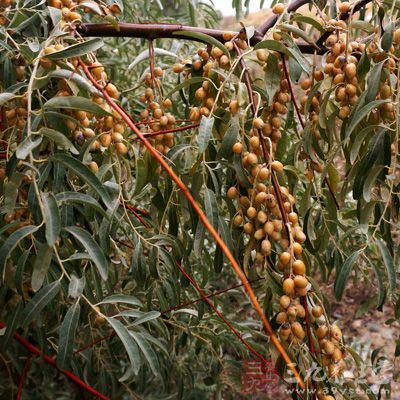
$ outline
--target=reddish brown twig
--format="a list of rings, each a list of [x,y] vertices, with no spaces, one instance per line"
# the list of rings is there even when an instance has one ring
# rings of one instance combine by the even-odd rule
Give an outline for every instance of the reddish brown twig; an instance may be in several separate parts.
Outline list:
[[[33,345],[23,337],[16,332],[13,335],[14,339],[22,345],[33,355],[41,357],[46,363],[50,365],[56,369],[70,380],[83,389],[94,396],[102,400],[111,400],[108,397],[100,393],[92,387],[87,384],[78,377],[69,371],[64,369],[60,369],[57,365],[55,360],[51,357],[47,355],[43,354],[41,350]],[[4,323],[0,322],[0,328],[5,328],[6,326]]]
[[[154,52],[153,39],[149,39],[148,42],[149,60],[149,67],[151,78],[151,86],[154,87],[155,83],[154,63]]]
[[[207,303],[225,324],[243,344],[247,349],[259,359],[263,362],[267,364],[267,360],[260,354],[244,339],[243,339],[241,335],[233,326],[222,314],[209,299],[202,290],[194,279],[183,269],[181,265],[177,261],[177,265],[182,274],[189,280],[191,284],[200,295],[204,301],[208,302]]]
[[[200,301],[204,301],[204,297],[200,297],[193,300],[189,301],[169,308],[160,312],[163,315],[168,313],[196,303]],[[102,337],[83,347],[75,351],[74,354],[79,353],[89,348],[90,348],[103,341],[111,338],[115,336],[115,332],[113,332],[106,336]],[[243,284],[238,284],[231,287],[223,289],[219,291],[213,293],[207,296],[207,298],[211,298],[227,292],[243,286]],[[258,278],[248,282],[253,283],[259,281],[264,278]],[[131,248],[133,247],[122,242],[122,244]]]
[[[311,326],[309,316],[309,312],[307,298],[305,295],[303,298],[302,296],[302,304],[305,310],[305,317],[306,327],[309,345],[309,348],[311,353],[315,353],[315,349],[313,339],[311,330]]]
[[[195,124],[188,125],[180,127],[168,129],[169,130],[157,131],[158,132],[145,133],[143,134],[146,138],[158,136],[163,135],[169,133],[174,133],[188,130],[193,129],[199,126],[199,123],[195,123]],[[137,138],[135,138],[135,140],[140,140]]]
[[[194,300],[189,301],[185,303],[180,304],[176,306],[171,307],[168,309],[161,312],[161,314],[165,314],[169,312],[174,311],[187,306],[197,303],[197,302],[205,300],[203,296],[200,297]],[[213,293],[207,296],[205,296],[209,299],[213,297],[218,296],[221,294],[228,292],[237,288],[243,287],[243,284],[238,284],[231,287],[223,289],[219,291]],[[258,279],[250,280],[249,283],[254,283],[259,281],[264,278],[256,278]]]
[[[16,400],[21,400],[22,398],[22,393],[23,385],[27,375],[32,357],[32,353],[29,353],[26,359],[19,379],[17,395],[16,396]]]
[[[233,255],[222,238],[209,221],[204,213],[190,192],[187,187],[166,161],[149,142],[140,130],[136,127],[128,113],[114,101],[103,87],[98,83],[82,60],[78,61],[86,75],[96,88],[101,91],[105,100],[122,118],[129,127],[140,139],[150,154],[162,167],[177,185],[207,230],[225,255],[229,261],[236,274],[242,282],[253,306],[263,323],[265,330],[269,335],[271,341],[281,355],[286,364],[294,375],[301,389],[305,388],[304,381],[295,367],[287,353],[276,336],[257,299],[246,276]]]
[[[335,195],[331,186],[329,182],[329,180],[325,175],[324,182],[327,186],[330,193],[337,209],[338,210],[340,210],[340,207]]]
[[[145,125],[150,125],[150,124],[159,122],[159,120],[155,120],[156,119],[152,120],[145,120],[137,122],[134,122],[135,127],[136,126]],[[175,121],[177,123],[190,123],[193,122],[189,119],[180,119]],[[134,118],[132,117],[131,117],[132,119]]]
[[[303,130],[305,128],[305,124],[302,118],[302,116],[298,105],[296,99],[291,81],[288,69],[286,64],[285,55],[281,53],[281,57],[284,74],[286,79],[288,83],[288,87],[291,95],[292,102],[294,106],[295,110],[301,126]]]
[[[149,214],[149,212],[145,210],[135,207],[134,206],[135,211],[140,214],[144,216],[148,216]]]
[[[109,334],[109,335],[101,337],[102,338],[97,339],[81,348],[77,349],[79,350],[74,351],[74,354],[77,354],[82,352],[88,349],[93,347],[97,344],[102,342],[103,341],[108,340],[115,336],[116,336],[116,332],[114,331]]]
[[[135,215],[135,216],[140,222],[144,227],[148,228],[149,226],[139,214],[136,208],[128,204],[124,201],[121,201],[121,205],[126,209],[130,211],[131,213]]]
[[[206,301],[218,316],[238,338],[252,354],[253,354],[266,365],[269,365],[268,361],[251,346],[240,334],[232,325],[217,309],[214,305],[209,299],[210,296],[206,296],[195,280],[188,274],[177,261],[177,265],[181,272],[190,282],[195,289],[201,296],[204,301]],[[294,385],[290,384],[282,377],[278,375],[282,380],[282,381],[290,386],[296,393],[300,398],[302,398],[294,386]]]

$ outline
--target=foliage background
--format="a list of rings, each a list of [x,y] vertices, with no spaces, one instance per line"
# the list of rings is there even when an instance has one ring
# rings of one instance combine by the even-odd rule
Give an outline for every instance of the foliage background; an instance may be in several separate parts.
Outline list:
[[[1,318],[10,328],[3,331],[2,348],[1,396],[13,398],[16,390],[16,378],[23,368],[27,352],[11,339],[11,332],[18,327],[47,354],[58,354],[57,362],[112,398],[199,398],[235,396],[240,386],[240,361],[249,356],[241,344],[203,302],[174,312],[169,309],[198,296],[176,268],[175,259],[183,259],[185,267],[209,293],[235,285],[236,281],[221,253],[214,245],[182,195],[148,155],[134,145],[128,158],[119,157],[112,150],[90,155],[88,141],[78,148],[76,155],[67,154],[74,146],[59,143],[50,133],[41,145],[20,139],[17,151],[6,163],[7,180],[1,183],[3,214],[28,206],[30,215],[15,222],[1,221],[2,245],[0,259],[3,282],[0,290]],[[322,281],[335,282],[335,294],[340,299],[350,275],[356,285],[365,284],[372,288],[368,305],[380,309],[385,301],[397,304],[397,292],[399,183],[396,174],[391,178],[387,168],[391,163],[391,144],[398,135],[398,121],[385,125],[374,136],[368,128],[367,113],[349,140],[345,140],[346,130],[338,131],[334,121],[322,122],[324,137],[317,144],[306,128],[303,133],[295,123],[294,110],[291,106],[276,155],[285,165],[285,174],[279,177],[298,198],[297,208],[307,235],[306,256],[311,275]],[[255,271],[244,259],[245,243],[239,230],[230,228],[236,209],[224,193],[234,180],[235,161],[226,156],[223,137],[231,119],[230,113],[219,109],[213,135],[205,151],[199,150],[199,140],[192,131],[181,134],[167,156],[239,260],[243,263],[251,279],[266,278],[254,284],[270,319],[276,314],[272,299],[281,292],[276,276],[267,271]],[[29,1],[19,4],[8,30],[1,30],[1,86],[3,92],[22,94],[27,88],[28,80],[17,82],[15,66],[25,64],[31,71],[35,57],[48,38],[49,9],[44,2]],[[108,38],[97,52],[98,60],[104,64],[110,79],[122,92],[122,104],[137,120],[142,106],[138,99],[143,90],[141,82],[148,67],[146,53],[147,41],[138,39]],[[210,27],[217,26],[219,17],[211,6],[198,1],[142,1],[126,2],[120,20],[132,22],[173,22]],[[224,314],[257,350],[264,354],[269,344],[241,291],[237,289],[213,299]],[[28,398],[68,398],[81,396],[77,389],[38,359],[32,362],[24,394]],[[37,131],[45,119],[47,126],[68,135],[64,115],[47,103],[57,91],[57,77],[34,81],[32,130]],[[155,41],[154,47],[171,53],[156,57],[157,63],[166,70],[161,91],[167,95],[181,83],[169,67],[177,56],[190,62],[198,47],[193,42],[163,39]],[[187,119],[197,85],[173,92],[173,113],[177,119]],[[318,158],[325,161],[323,173],[311,182],[307,180],[305,162],[298,157],[302,147],[317,149]],[[135,216],[119,205],[122,201],[148,212],[146,229]],[[119,335],[74,355],[70,353],[112,332],[111,326]],[[60,341],[67,323],[77,325],[74,341]],[[82,98],[90,97],[85,83],[74,81],[71,88]],[[341,206],[339,212],[322,180],[327,176]],[[302,72],[292,58],[289,62],[293,81],[298,82]],[[83,297],[93,304],[106,301],[100,308],[106,319],[101,319]],[[366,80],[375,78],[376,70],[369,65],[361,73]],[[95,175],[85,166],[93,159],[101,167]],[[46,162],[33,165],[27,156],[32,150],[34,159],[45,156]],[[236,78],[234,91],[246,101],[242,86]],[[44,301],[39,302],[32,287],[41,288]],[[39,205],[41,201],[48,219],[43,225]],[[262,87],[269,80],[267,75],[254,83]],[[123,323],[112,317],[122,312]],[[241,129],[249,126],[249,121],[242,121]],[[57,240],[58,254],[51,249]],[[314,284],[320,299],[325,297]],[[381,169],[369,169],[372,162]],[[389,18],[396,18],[397,9]]]

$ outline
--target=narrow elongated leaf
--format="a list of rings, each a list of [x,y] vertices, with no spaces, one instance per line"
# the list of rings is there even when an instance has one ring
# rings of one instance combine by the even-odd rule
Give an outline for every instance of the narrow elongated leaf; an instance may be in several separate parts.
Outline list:
[[[67,368],[69,365],[72,356],[75,337],[80,315],[80,307],[79,303],[74,303],[68,310],[60,327],[59,336],[59,344],[57,356],[57,365],[61,368]]]
[[[60,215],[56,199],[53,193],[43,193],[41,195],[44,208],[45,225],[46,227],[45,231],[47,243],[52,247],[60,235],[61,223]]]
[[[157,376],[159,372],[158,372],[160,368],[159,362],[156,354],[149,343],[147,341],[141,333],[133,331],[129,331],[129,333],[133,338],[137,344],[144,355],[146,360],[148,363],[153,373]]]
[[[311,67],[309,62],[307,58],[306,59],[297,46],[293,42],[293,46],[289,47],[288,46],[288,51],[291,56],[297,63],[306,74],[309,74],[311,70]],[[301,71],[299,69],[299,75]]]
[[[0,349],[4,349],[3,350],[7,349],[8,344],[18,327],[21,316],[21,312],[23,308],[24,303],[21,301],[19,301],[16,307],[13,307],[13,312],[9,313],[9,315],[7,321],[7,327],[5,332],[3,336],[0,337]]]
[[[366,234],[368,231],[369,226],[369,222],[375,208],[376,203],[377,202],[373,201],[363,206],[363,202],[359,202],[358,207],[359,205],[360,211],[359,219],[360,227],[361,231]]]
[[[118,303],[122,303],[129,304],[137,306],[142,306],[142,304],[140,300],[133,296],[131,296],[120,294],[117,294],[107,297],[97,304],[106,304],[111,303],[109,304]]]
[[[351,114],[349,118],[349,122],[346,128],[346,130],[345,137],[348,138],[360,122],[375,108],[385,103],[387,103],[391,100],[375,100],[365,105],[359,110],[355,110]]]
[[[158,318],[162,314],[158,311],[154,311],[144,312],[136,310],[125,310],[127,311],[123,311],[118,315],[125,317],[129,317],[136,318],[136,319],[133,323],[133,325],[139,325],[144,323]]]
[[[375,163],[379,158],[384,149],[385,143],[385,139],[387,135],[386,131],[381,131],[373,136],[369,144],[367,153],[361,161],[356,175],[354,180],[353,191],[353,198],[358,199],[362,196],[365,180],[367,179],[368,175]]]
[[[322,32],[324,29],[322,25],[314,18],[310,17],[300,14],[295,14],[293,18],[293,20],[298,22],[307,24],[311,25],[319,31]]]
[[[31,135],[26,138],[17,148],[16,153],[16,157],[19,159],[24,159],[28,156],[30,152],[40,145],[42,141],[42,138],[40,137],[35,136]]]
[[[91,113],[102,116],[108,116],[112,115],[92,101],[88,99],[81,96],[56,96],[47,101],[43,106],[44,109],[56,109],[61,108],[77,110],[85,111]]]
[[[201,258],[201,256],[204,244],[205,232],[205,228],[203,224],[202,223],[198,223],[196,229],[193,247],[195,256],[198,258]]]
[[[273,100],[273,98],[280,86],[281,77],[282,73],[279,67],[279,63],[278,59],[274,54],[270,54],[268,57],[264,80],[265,84],[265,89],[268,95],[268,104],[271,105]]]
[[[395,25],[393,22],[390,22],[385,28],[384,34],[382,35],[381,42],[381,48],[385,51],[389,51],[389,50],[392,45],[393,40],[393,36]]]
[[[364,141],[367,137],[374,129],[379,128],[379,126],[377,125],[371,125],[358,132],[351,144],[352,144],[350,154],[350,161],[352,165],[355,162],[357,157],[359,153],[359,151]]]
[[[86,260],[90,260],[90,255],[88,253],[84,252],[79,252],[72,254],[69,258],[68,256],[68,261]]]
[[[128,70],[129,70],[133,69],[136,65],[145,60],[149,58],[149,51],[145,50],[137,56],[136,57],[134,61],[128,66]],[[176,54],[161,48],[154,48],[154,54],[157,56],[167,56],[179,59],[179,56]]]
[[[101,248],[89,233],[85,230],[79,227],[72,226],[64,228],[64,229],[75,237],[83,246],[89,254],[92,260],[96,266],[100,275],[103,280],[107,280],[108,272],[108,263],[106,258]]]
[[[103,15],[102,11],[99,6],[95,1],[91,0],[85,0],[80,2],[79,3],[79,7],[84,9],[87,8],[99,15]]]
[[[200,123],[198,135],[198,138],[199,152],[202,153],[206,150],[207,147],[212,134],[212,130],[214,125],[215,118],[213,117],[208,117],[202,116]]]
[[[5,93],[0,93],[0,107],[2,106],[9,101],[13,100],[15,98],[19,97],[19,96],[13,93],[3,92]]]
[[[221,145],[219,151],[219,157],[227,159],[232,155],[232,147],[237,140],[238,140],[239,130],[240,129],[239,120],[237,116],[236,116],[231,119],[228,127],[223,137]]]
[[[380,239],[379,238],[376,242],[382,256],[383,260],[385,266],[387,271],[388,277],[389,287],[393,293],[396,287],[396,272],[393,260],[393,258],[388,249],[384,241]]]
[[[92,52],[102,47],[104,44],[103,40],[99,38],[95,38],[84,41],[84,42],[75,44],[68,47],[62,50],[46,55],[46,58],[53,60],[58,60],[86,55],[87,53]]]
[[[134,195],[135,195],[139,194],[146,184],[147,183],[148,171],[148,167],[146,164],[145,160],[142,158],[137,158],[136,163],[136,182],[135,186]]]
[[[225,55],[229,56],[229,52],[225,46],[219,41],[213,37],[206,34],[200,32],[184,31],[175,31],[177,32],[173,32],[173,35],[185,36],[186,37],[191,38],[196,41],[201,41],[199,42],[207,43],[218,48],[223,51]]]
[[[367,82],[367,93],[365,99],[365,104],[369,103],[375,99],[380,87],[381,75],[383,66],[386,61],[386,59],[375,65],[374,66],[371,70],[368,75]]]
[[[9,236],[0,248],[0,275],[4,280],[5,267],[6,261],[15,247],[18,245],[21,240],[33,233],[37,231],[40,227],[30,225],[21,228],[16,231]]]
[[[233,167],[238,177],[238,179],[241,185],[247,188],[251,187],[252,186],[248,179],[245,171],[242,164],[241,160],[241,156],[238,154],[234,154],[233,159]]]
[[[79,154],[79,152],[69,139],[63,134],[53,129],[48,128],[46,127],[42,127],[39,131],[37,135],[39,135],[47,137],[50,141],[54,142],[57,146],[61,148],[69,151],[73,154]]]
[[[11,212],[15,209],[21,183],[25,175],[16,171],[15,171],[6,183],[5,181],[3,188],[4,192],[4,201],[2,209],[3,212]]]
[[[193,77],[188,79],[187,79],[183,82],[177,85],[164,97],[169,98],[172,96],[173,92],[174,93],[180,90],[188,87],[194,84],[206,81],[212,82],[208,79],[203,77]]]
[[[204,198],[205,209],[206,215],[207,217],[216,230],[217,228],[218,230],[218,206],[215,194],[215,193],[211,190],[207,188],[205,189]]]
[[[103,186],[99,179],[82,163],[78,160],[66,154],[57,153],[51,157],[51,161],[56,161],[61,163],[78,175],[84,182],[91,186],[94,191],[100,196],[106,205],[108,205],[112,202],[110,196]]]
[[[35,260],[32,273],[31,284],[32,288],[35,292],[39,290],[42,286],[50,264],[53,250],[51,246],[49,246],[46,242],[39,247],[38,253]]]
[[[279,25],[279,26],[283,32],[284,31],[290,32],[303,39],[308,43],[312,45],[317,49],[319,47],[315,45],[315,41],[303,30],[293,25],[284,23]]]
[[[129,358],[133,372],[137,374],[139,370],[140,360],[140,356],[137,344],[133,339],[128,330],[121,322],[113,318],[107,318],[106,319],[118,336],[125,348]]]
[[[68,204],[72,204],[76,203],[84,205],[86,207],[90,207],[96,210],[105,216],[107,216],[105,211],[99,203],[99,202],[89,195],[84,193],[74,192],[63,192],[55,195],[57,203],[61,204],[65,203]]]
[[[358,258],[360,253],[359,251],[356,251],[349,257],[347,259],[341,267],[338,274],[336,278],[334,292],[335,292],[335,296],[337,300],[341,300],[347,281],[350,274],[354,265]]]
[[[29,302],[26,306],[22,314],[22,326],[27,327],[32,320],[35,319],[40,312],[58,293],[61,287],[61,282],[58,280],[46,286],[41,289]]]
[[[75,274],[71,274],[71,279],[68,288],[68,296],[74,299],[77,299],[83,292],[85,285],[86,281],[84,275],[80,278],[78,278]]]
[[[282,43],[269,39],[261,41],[254,46],[254,50],[261,49],[267,49],[272,51],[276,51],[283,54],[295,59],[300,66],[304,71],[308,73],[310,69],[309,63],[301,53],[297,47],[287,47]]]
[[[290,54],[284,44],[274,40],[269,39],[261,41],[254,46],[254,50],[261,49],[267,49],[272,51],[276,51],[286,55],[290,56]]]
[[[362,80],[368,72],[370,68],[371,64],[370,60],[369,59],[368,54],[365,50],[362,55],[357,65],[357,76],[359,80]]]
[[[50,71],[47,77],[50,78],[63,79],[74,82],[78,87],[90,93],[95,94],[101,94],[86,78],[82,76],[77,72],[65,69],[55,69],[57,70]]]
[[[378,287],[379,291],[378,293],[377,310],[382,311],[382,308],[385,300],[386,294],[386,292],[382,277],[382,275],[381,271],[376,264],[369,259],[368,260],[368,261],[373,269],[378,283]]]
[[[369,170],[368,174],[366,177],[363,187],[363,197],[367,203],[371,200],[371,195],[372,191],[375,186],[377,177],[381,172],[384,167],[380,165],[376,166],[375,166]]]

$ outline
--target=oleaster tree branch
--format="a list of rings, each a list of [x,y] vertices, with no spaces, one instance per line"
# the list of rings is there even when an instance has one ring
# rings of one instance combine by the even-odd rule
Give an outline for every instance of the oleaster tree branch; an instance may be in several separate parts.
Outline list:
[[[26,359],[20,376],[18,384],[18,391],[16,396],[16,400],[22,400],[22,396],[23,386],[28,373],[32,357],[33,356],[30,352]]]
[[[95,87],[102,93],[105,100],[122,118],[127,125],[138,137],[151,155],[167,173],[180,189],[190,205],[196,213],[203,224],[227,258],[235,272],[243,284],[246,292],[253,306],[260,318],[266,331],[268,334],[272,343],[282,357],[288,367],[292,372],[295,377],[300,388],[305,390],[305,384],[303,380],[286,351],[275,334],[245,274],[233,255],[222,238],[212,225],[192,195],[187,187],[166,161],[146,138],[144,134],[138,129],[127,112],[114,101],[107,92],[96,80],[91,73],[87,65],[80,59],[79,63],[86,75]]]
[[[56,369],[70,380],[83,389],[97,398],[103,400],[111,400],[110,398],[102,394],[89,385],[87,384],[74,374],[69,371],[64,369],[60,369],[57,365],[56,361],[51,357],[42,353],[40,349],[33,345],[21,335],[16,332],[13,335],[15,340],[25,347],[30,354],[41,357],[46,363],[50,365]],[[0,328],[5,328],[6,326],[4,323],[0,322]]]
[[[166,24],[158,23],[144,24],[126,23],[122,22],[118,24],[118,30],[112,25],[107,24],[87,23],[80,24],[77,28],[77,32],[84,37],[127,37],[149,39],[175,39],[197,41],[202,42],[201,39],[180,35],[179,32],[190,32],[203,33],[216,39],[221,42],[225,42],[223,35],[225,31],[177,24]],[[297,44],[301,52],[308,54],[314,54],[316,50],[313,45],[302,43]],[[250,40],[250,44],[255,45],[264,39],[257,31]],[[323,46],[319,46],[321,51],[317,52],[322,54],[327,51]]]
[[[149,39],[152,40],[162,38],[170,38],[199,41],[201,42],[201,39],[190,38],[179,34],[179,32],[192,32],[203,33],[212,37],[221,42],[225,41],[223,37],[224,31],[222,30],[197,27],[179,24],[147,23],[129,23],[121,22],[117,24],[118,28],[111,24],[83,23],[77,27],[77,32],[83,36],[87,37],[91,36],[104,37],[129,37]],[[266,33],[275,25],[278,20],[278,15],[271,15],[266,21],[255,30],[254,34],[250,39],[250,44],[254,45],[262,41]],[[296,43],[301,51],[306,54],[323,54],[328,50],[322,45],[331,32],[326,30],[315,43],[321,49],[317,52],[314,45],[303,43]],[[348,12],[340,14],[338,18],[342,20],[346,20],[353,14],[373,0],[361,0],[354,4],[351,13]],[[296,0],[289,5],[287,9],[289,13],[295,11],[304,5],[310,3],[310,0]]]

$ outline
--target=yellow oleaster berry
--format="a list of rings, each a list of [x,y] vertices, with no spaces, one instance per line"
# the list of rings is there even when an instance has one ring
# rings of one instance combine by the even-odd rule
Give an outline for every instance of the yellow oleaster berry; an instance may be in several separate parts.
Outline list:
[[[125,144],[121,143],[115,143],[115,148],[118,154],[125,155],[128,153],[128,148]]]
[[[289,278],[288,278],[283,281],[283,290],[285,294],[289,295],[294,293],[295,284],[293,279]]]
[[[119,94],[118,90],[114,84],[110,83],[105,87],[106,92],[110,95],[109,96],[115,99],[118,99],[119,95]]]
[[[278,3],[273,6],[272,11],[275,14],[282,14],[284,12],[285,8],[284,4],[282,3]]]
[[[304,275],[305,273],[306,268],[304,262],[301,260],[295,260],[292,265],[293,273],[297,275]]]
[[[291,302],[291,298],[289,296],[285,295],[282,295],[280,299],[280,305],[283,309],[287,309],[289,306]]]
[[[271,168],[276,172],[282,172],[284,168],[282,163],[279,161],[276,160],[271,163]]]
[[[318,318],[322,316],[323,312],[323,310],[321,306],[316,306],[312,308],[312,315],[316,318]]]

